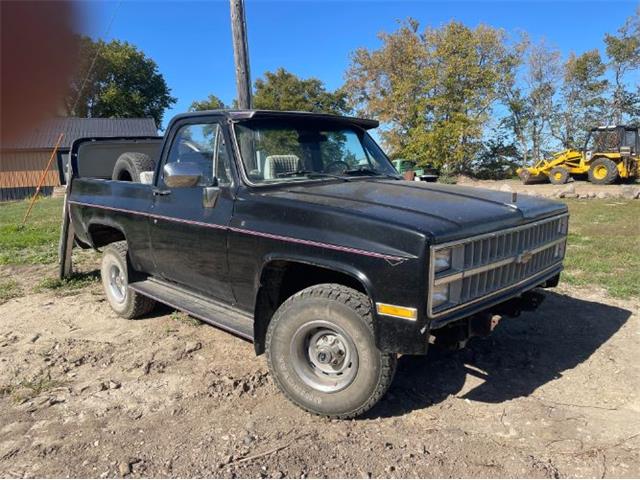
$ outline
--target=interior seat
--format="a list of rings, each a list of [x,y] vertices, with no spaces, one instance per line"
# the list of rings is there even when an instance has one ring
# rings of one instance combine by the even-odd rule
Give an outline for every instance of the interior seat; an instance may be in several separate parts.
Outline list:
[[[290,153],[289,155],[270,155],[266,157],[264,169],[264,179],[277,179],[279,174],[298,171],[301,170],[301,165],[299,157]]]

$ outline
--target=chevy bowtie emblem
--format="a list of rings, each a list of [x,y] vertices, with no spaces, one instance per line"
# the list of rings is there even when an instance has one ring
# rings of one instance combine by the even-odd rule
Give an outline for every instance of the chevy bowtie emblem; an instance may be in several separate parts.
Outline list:
[[[530,261],[534,254],[529,251],[525,251],[520,254],[516,257],[516,263],[519,264],[526,264]]]

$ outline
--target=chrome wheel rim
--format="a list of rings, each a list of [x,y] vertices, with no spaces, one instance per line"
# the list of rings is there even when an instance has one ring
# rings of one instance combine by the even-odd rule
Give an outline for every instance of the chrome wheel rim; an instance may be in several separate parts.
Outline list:
[[[327,321],[317,320],[305,324],[296,331],[291,341],[291,357],[293,361],[293,368],[303,382],[310,387],[323,392],[332,393],[342,390],[352,383],[357,373],[358,367],[358,356],[356,348],[352,340],[342,329]]]
[[[119,266],[114,264],[110,266],[109,271],[109,289],[112,296],[118,303],[124,302],[126,294],[126,281],[123,273]]]

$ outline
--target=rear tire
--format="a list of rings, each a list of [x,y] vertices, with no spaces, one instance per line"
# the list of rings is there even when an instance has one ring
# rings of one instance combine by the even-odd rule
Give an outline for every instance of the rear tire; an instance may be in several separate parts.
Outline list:
[[[552,184],[559,185],[567,183],[569,178],[569,174],[568,170],[562,167],[553,167],[549,172],[549,179]]]
[[[141,179],[140,175],[142,172],[155,170],[155,162],[146,154],[135,152],[125,152],[117,159],[112,175],[112,180],[129,181],[140,183]]]
[[[285,301],[275,313],[268,327],[266,338],[267,361],[276,383],[287,398],[302,409],[315,414],[335,418],[353,418],[367,411],[379,401],[392,383],[397,361],[396,355],[383,353],[375,345],[371,302],[367,296],[357,291],[338,284],[321,284],[302,290]]]
[[[605,185],[614,183],[618,177],[618,170],[615,162],[606,158],[597,158],[592,163],[588,173],[588,178],[591,183]]]
[[[155,301],[132,290],[128,286],[130,268],[127,253],[127,245],[126,241],[122,241],[113,243],[106,247],[103,253],[101,268],[101,278],[106,297],[112,309],[120,316],[124,318],[131,319],[139,317],[151,311],[155,305]]]

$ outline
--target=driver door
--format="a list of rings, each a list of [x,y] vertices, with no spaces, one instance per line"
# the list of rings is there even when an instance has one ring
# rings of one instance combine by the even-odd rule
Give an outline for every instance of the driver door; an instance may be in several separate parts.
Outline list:
[[[166,280],[186,287],[191,291],[229,302],[233,302],[233,294],[229,283],[226,245],[228,232],[227,227],[231,218],[234,199],[230,172],[228,143],[224,129],[216,120],[208,122],[198,119],[199,123],[180,122],[173,127],[173,140],[168,152],[164,152],[158,172],[151,211],[150,236],[152,251],[157,273]],[[202,175],[196,186],[170,187],[165,181],[165,176],[181,163],[189,163],[191,168],[197,166]]]

